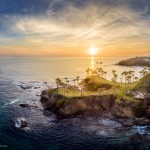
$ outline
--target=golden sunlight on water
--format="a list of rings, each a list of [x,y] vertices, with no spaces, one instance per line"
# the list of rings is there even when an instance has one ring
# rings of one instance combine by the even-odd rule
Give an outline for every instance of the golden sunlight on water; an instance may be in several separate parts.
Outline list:
[[[118,61],[123,60],[128,58],[102,57],[96,57],[92,56],[92,57],[42,57],[6,57],[0,58],[0,71],[3,72],[4,76],[10,77],[12,79],[16,81],[46,81],[49,83],[55,83],[55,79],[59,77],[60,78],[76,78],[76,76],[80,76],[81,78],[85,78],[87,75],[86,71],[88,67],[89,68],[93,70],[97,68],[101,68],[105,71],[107,72],[106,79],[110,81],[113,77],[112,70],[116,70],[116,72],[118,75],[117,81],[120,82],[121,73],[124,71],[128,71],[131,70],[135,71],[135,74],[139,79],[140,75],[139,73],[142,69],[142,67],[133,67],[121,66],[115,65]]]
[[[91,61],[90,68],[93,69],[95,68],[95,57],[91,57]]]

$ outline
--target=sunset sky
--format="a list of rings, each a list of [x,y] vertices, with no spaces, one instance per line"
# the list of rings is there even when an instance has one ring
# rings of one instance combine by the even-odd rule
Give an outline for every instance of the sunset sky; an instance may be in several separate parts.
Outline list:
[[[71,56],[89,56],[88,50],[93,47],[96,47],[97,51],[97,56],[107,57],[114,56],[138,56],[150,54],[150,0],[0,0],[0,56]]]

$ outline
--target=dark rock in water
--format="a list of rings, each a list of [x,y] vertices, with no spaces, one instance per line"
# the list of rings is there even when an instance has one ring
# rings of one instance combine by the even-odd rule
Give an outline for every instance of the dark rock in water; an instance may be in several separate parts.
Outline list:
[[[21,128],[27,127],[27,121],[25,120],[21,120]]]
[[[19,104],[19,106],[24,107],[22,108],[29,107],[29,105],[27,104]]]
[[[52,116],[53,115],[50,111],[44,110],[43,109],[43,114],[46,116]]]
[[[23,128],[27,127],[28,124],[26,119],[22,117],[21,118],[17,118],[17,122],[16,120],[15,125],[17,128]]]
[[[28,89],[32,88],[32,86],[28,86],[27,84],[27,86],[23,85],[19,85],[21,88],[25,90]]]

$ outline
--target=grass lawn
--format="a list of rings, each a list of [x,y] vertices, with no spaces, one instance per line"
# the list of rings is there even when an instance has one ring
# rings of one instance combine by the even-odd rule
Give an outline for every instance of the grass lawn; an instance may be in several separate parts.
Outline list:
[[[58,93],[64,96],[69,98],[73,97],[90,96],[94,96],[103,95],[112,94],[117,95],[118,100],[124,100],[131,101],[135,101],[135,100],[132,95],[129,94],[131,93],[125,94],[128,92],[132,91],[132,89],[136,86],[138,82],[133,82],[129,84],[122,83],[118,82],[114,82],[107,80],[103,78],[91,76],[83,80],[82,83],[84,86],[84,90],[82,91],[78,89],[79,88],[73,86],[69,86],[64,88],[59,86]],[[57,89],[53,90],[49,90],[49,92],[57,93]],[[98,90],[93,90],[93,89],[97,89]]]

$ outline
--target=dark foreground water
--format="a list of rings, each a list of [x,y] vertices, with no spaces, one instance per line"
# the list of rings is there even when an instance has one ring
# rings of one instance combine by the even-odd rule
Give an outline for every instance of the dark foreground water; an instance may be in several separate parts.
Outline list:
[[[128,149],[144,150],[149,150],[150,147],[148,130],[148,127],[143,127],[143,129],[136,127],[126,129],[122,128],[120,124],[110,120],[106,119],[96,119],[90,118],[84,119],[76,118],[67,120],[59,121],[55,120],[55,116],[51,115],[47,117],[43,115],[42,111],[35,108],[31,109],[27,109],[19,107],[18,105],[22,100],[27,102],[37,100],[38,102],[38,97],[32,97],[31,91],[25,92],[8,80],[1,78],[0,81],[0,128],[0,140],[1,148],[3,145],[3,149],[22,150],[61,150],[66,149],[77,150],[84,149],[82,150],[107,149],[111,149],[124,150]],[[28,118],[27,119],[29,123],[29,128],[25,129],[24,130],[16,127],[15,124],[16,119],[20,117]],[[146,137],[142,134],[146,132]],[[141,132],[142,136],[138,133]]]
[[[124,128],[118,123],[108,119],[104,118],[84,118],[86,119],[77,118],[62,120],[57,120],[53,114],[43,113],[42,108],[39,102],[40,97],[38,96],[41,90],[47,88],[47,85],[42,82],[35,81],[25,83],[33,86],[33,88],[26,90],[21,89],[19,85],[24,83],[22,83],[13,78],[6,76],[2,70],[0,73],[0,149],[21,150],[85,150],[108,150],[106,149],[115,150],[150,150],[150,130],[148,126],[144,126],[140,127],[135,126],[130,128]],[[16,120],[20,118],[26,118],[28,122],[28,128],[22,129],[17,127]],[[31,106],[28,108],[23,108],[18,105],[21,103],[27,103]],[[17,73],[16,76],[17,79]]]

